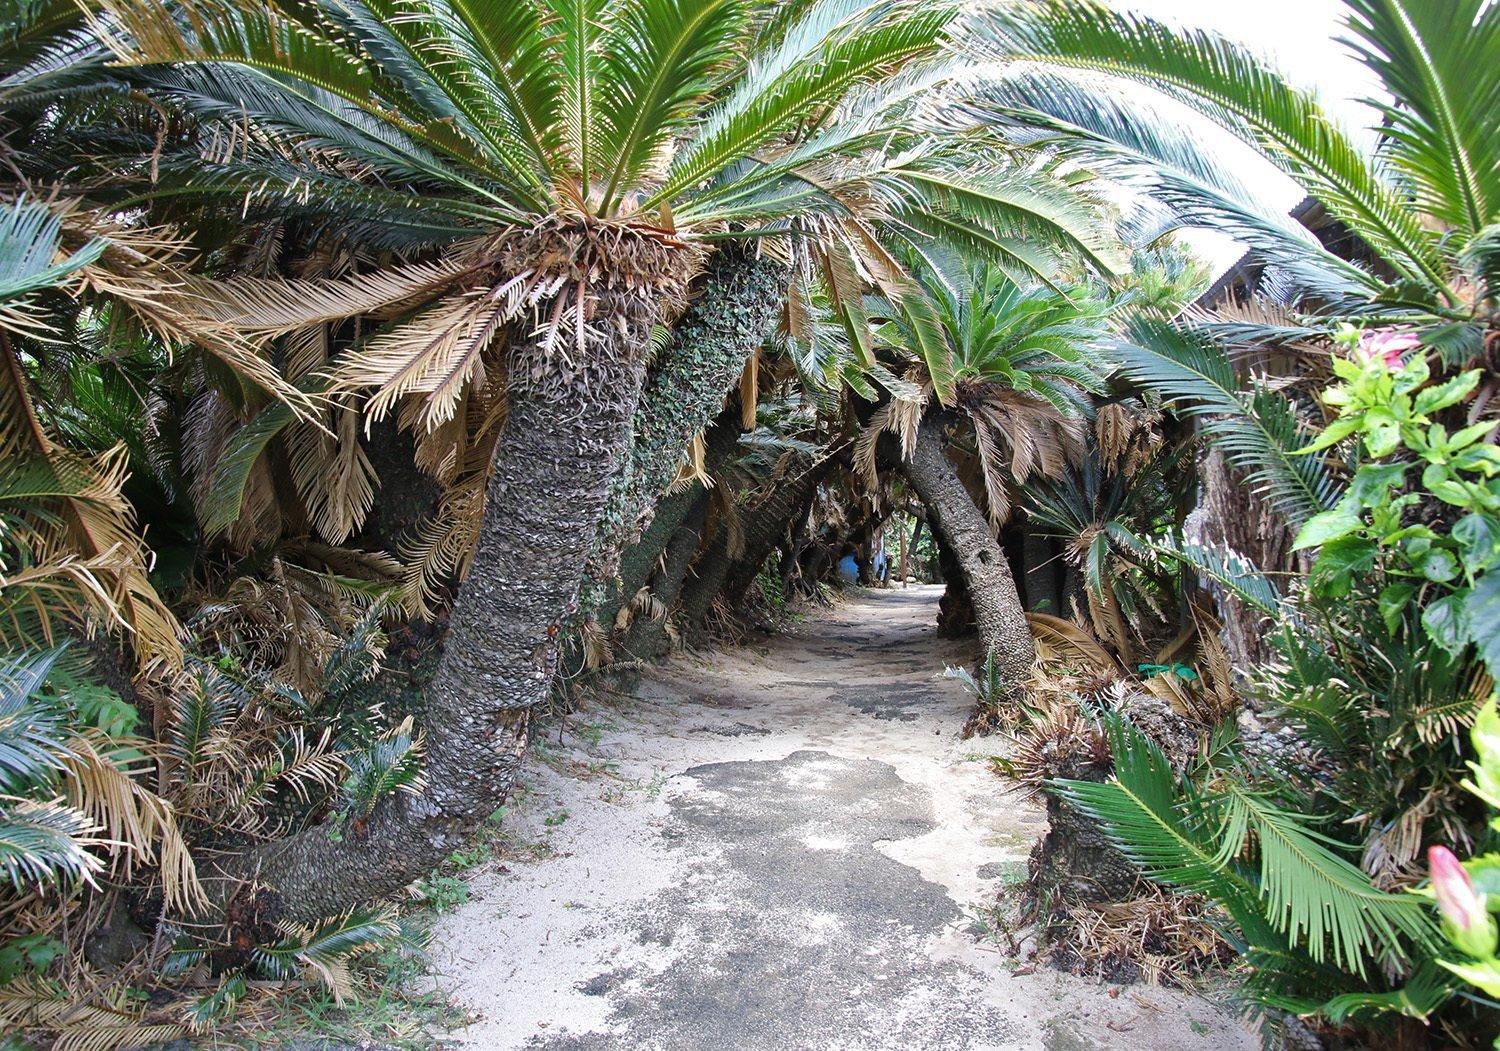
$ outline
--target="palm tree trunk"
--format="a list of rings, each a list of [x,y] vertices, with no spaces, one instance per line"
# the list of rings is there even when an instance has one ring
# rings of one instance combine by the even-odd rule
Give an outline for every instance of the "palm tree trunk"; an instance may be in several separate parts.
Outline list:
[[[839,461],[846,443],[835,447],[794,477],[785,479],[758,503],[742,512],[741,530],[744,540],[743,552],[737,557],[729,555],[727,530],[721,528],[693,568],[696,575],[684,588],[678,616],[684,628],[698,627],[715,598],[722,592],[738,594],[748,588],[778,542],[799,513],[804,513],[817,487]]]
[[[986,655],[993,654],[1006,687],[1014,691],[1029,679],[1035,655],[1034,645],[1008,559],[993,535],[984,516],[960,480],[945,451],[944,424],[940,416],[929,416],[921,425],[912,455],[901,467],[927,509],[933,525],[957,560],[972,602],[977,629]]]
[[[663,497],[656,506],[649,525],[639,539],[620,554],[616,582],[610,586],[596,613],[597,620],[607,630],[612,626],[620,609],[650,580],[660,557],[706,491],[701,485],[694,484],[682,490]],[[713,476],[733,455],[740,436],[740,412],[737,400],[731,398],[731,404],[724,408],[706,431],[704,461],[706,470]]]
[[[684,453],[695,435],[716,419],[750,355],[764,343],[786,300],[787,272],[784,265],[737,246],[724,249],[711,260],[686,312],[673,330],[672,340],[651,370],[632,425],[633,437],[629,457],[612,487],[592,572],[599,580],[613,574],[615,560],[624,547],[639,538],[651,522],[657,502],[673,480]]]
[[[640,660],[652,659],[670,650],[670,626],[673,610],[680,595],[692,563],[700,547],[709,504],[709,494],[700,487],[696,489],[693,508],[676,530],[660,556],[661,569],[650,578],[653,596],[664,608],[660,618],[638,615],[632,622],[617,655]]]
[[[662,288],[602,287],[596,303],[596,331],[577,376],[551,373],[540,344],[519,344],[512,365],[507,423],[493,455],[480,535],[471,568],[454,604],[446,647],[427,694],[425,786],[420,794],[386,797],[364,827],[337,829],[323,826],[219,860],[209,892],[231,926],[265,932],[276,921],[308,922],[399,891],[461,846],[469,830],[505,803],[526,745],[529,708],[546,699],[556,667],[560,624],[576,612],[579,588],[613,477],[626,452],[644,377],[643,353],[673,291],[668,274]]]

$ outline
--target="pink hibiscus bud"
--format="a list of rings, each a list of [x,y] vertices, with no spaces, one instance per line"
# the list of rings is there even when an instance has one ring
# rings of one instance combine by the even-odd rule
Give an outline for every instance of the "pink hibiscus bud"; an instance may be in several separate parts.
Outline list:
[[[1364,330],[1360,335],[1358,346],[1360,350],[1373,359],[1379,357],[1388,369],[1399,370],[1403,367],[1402,354],[1421,345],[1421,341],[1416,334],[1392,329]]]
[[[1433,846],[1428,851],[1432,883],[1438,906],[1444,918],[1443,927],[1450,943],[1468,956],[1482,960],[1494,960],[1500,936],[1500,929],[1487,910],[1487,896],[1476,891],[1468,874],[1454,854],[1445,847]]]
[[[1458,858],[1445,846],[1431,846],[1428,851],[1431,879],[1440,912],[1461,931],[1468,931],[1483,923],[1488,918],[1484,903],[1479,897],[1469,877]]]

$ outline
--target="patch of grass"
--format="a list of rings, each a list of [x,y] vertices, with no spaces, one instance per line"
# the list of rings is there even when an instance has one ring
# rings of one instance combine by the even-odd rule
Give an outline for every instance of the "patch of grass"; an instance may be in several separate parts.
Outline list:
[[[548,815],[544,819],[544,825],[550,829],[558,827],[567,821],[571,815],[567,809],[560,809]]]
[[[441,874],[428,877],[417,884],[418,900],[438,914],[450,911],[466,903],[469,899],[469,886],[466,880],[459,876]]]
[[[658,798],[667,780],[665,774],[657,772],[648,780],[637,779],[631,782],[631,788],[642,792],[646,798],[654,800]]]

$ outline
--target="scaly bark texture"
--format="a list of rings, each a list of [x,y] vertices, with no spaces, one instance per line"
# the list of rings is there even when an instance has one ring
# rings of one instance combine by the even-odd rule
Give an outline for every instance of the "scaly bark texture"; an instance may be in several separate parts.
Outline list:
[[[684,589],[679,618],[684,626],[697,626],[720,592],[733,598],[742,594],[752,585],[758,573],[796,518],[806,513],[818,487],[839,463],[846,446],[840,445],[826,452],[796,475],[783,480],[761,499],[741,512],[742,551],[737,557],[729,555],[727,530],[721,530],[695,567],[696,576]]]
[[[922,422],[911,458],[902,464],[904,474],[921,499],[946,546],[957,559],[972,603],[976,626],[986,654],[993,654],[1002,679],[1009,689],[1017,690],[1029,679],[1035,656],[1034,642],[1024,616],[1024,610],[1006,554],[991,533],[984,515],[963,485],[945,451],[945,423],[940,415],[931,415]]]
[[[693,437],[715,419],[753,352],[766,340],[785,302],[788,279],[786,266],[737,246],[724,249],[710,261],[669,343],[651,369],[632,426],[633,436],[629,456],[612,487],[592,572],[600,580],[613,573],[613,564],[622,548],[636,540],[651,521],[658,500],[668,488]]]
[[[611,628],[621,607],[652,579],[661,555],[707,491],[696,483],[664,497],[658,502],[650,524],[640,538],[620,554],[616,581],[609,588],[596,613],[597,621],[607,630]],[[731,404],[723,409],[705,433],[705,468],[712,477],[734,454],[740,435],[740,412],[737,400],[730,398]]]
[[[694,557],[698,552],[706,522],[710,494],[699,486],[692,509],[673,534],[660,557],[660,569],[650,578],[653,597],[664,607],[664,616],[658,617],[639,615],[634,619],[619,646],[617,658],[650,659],[665,653],[670,647],[670,613],[680,596]]]
[[[593,318],[586,348],[573,350],[567,373],[553,363],[551,350],[538,340],[517,343],[511,359],[508,422],[494,451],[480,537],[471,567],[453,608],[446,647],[427,695],[425,785],[420,795],[387,797],[364,827],[319,827],[221,860],[214,895],[232,926],[261,927],[274,920],[309,921],[397,891],[436,865],[463,841],[464,833],[504,803],[525,747],[528,709],[547,697],[557,662],[558,625],[575,611],[584,569],[615,473],[629,445],[629,424],[639,401],[651,332],[679,297],[692,254],[640,236],[626,268],[594,278]],[[623,244],[631,236],[613,232]]]

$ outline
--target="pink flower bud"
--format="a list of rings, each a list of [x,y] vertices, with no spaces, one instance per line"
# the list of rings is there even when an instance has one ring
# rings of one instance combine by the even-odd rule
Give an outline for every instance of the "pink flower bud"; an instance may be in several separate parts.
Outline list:
[[[1416,334],[1389,329],[1377,329],[1361,332],[1359,340],[1359,349],[1372,358],[1379,357],[1389,370],[1399,370],[1403,367],[1402,354],[1421,345],[1420,339]]]
[[[1485,924],[1488,918],[1484,902],[1478,896],[1468,875],[1455,855],[1445,846],[1431,846],[1428,851],[1431,878],[1438,906],[1443,915],[1460,931],[1468,931]]]

